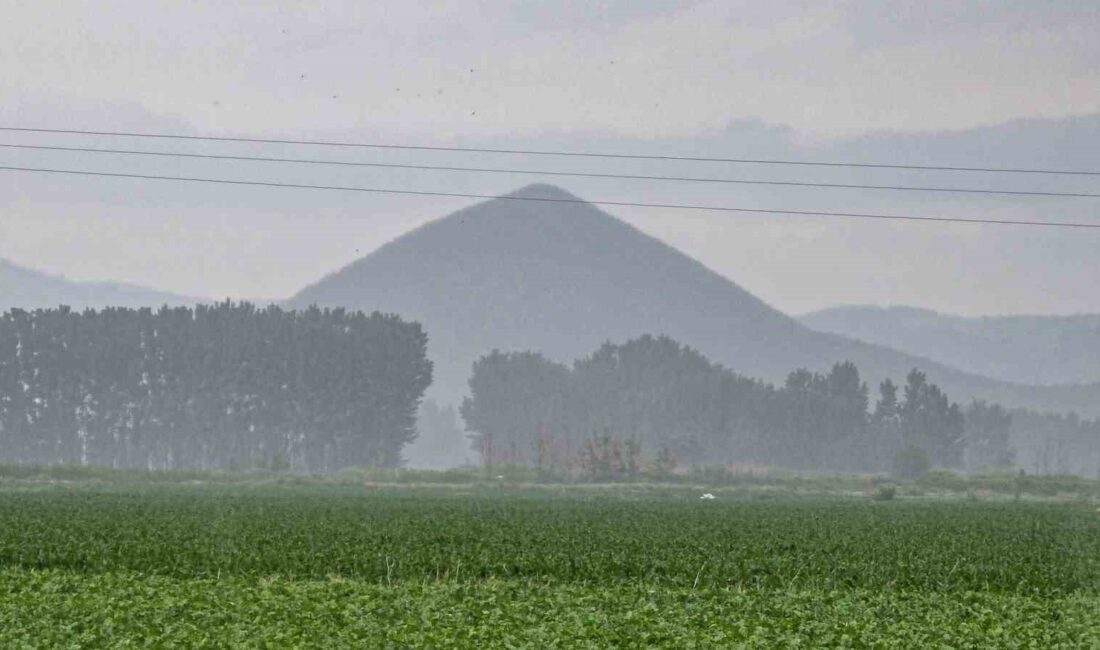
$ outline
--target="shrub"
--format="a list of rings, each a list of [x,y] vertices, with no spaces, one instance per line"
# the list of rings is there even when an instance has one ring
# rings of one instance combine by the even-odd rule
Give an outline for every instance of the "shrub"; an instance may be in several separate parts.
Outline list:
[[[874,500],[883,501],[893,500],[897,493],[897,488],[893,485],[883,485],[878,487],[873,496]]]
[[[893,473],[895,477],[906,480],[916,480],[928,473],[931,468],[931,460],[928,453],[923,449],[914,446],[910,446],[898,453],[893,460]]]

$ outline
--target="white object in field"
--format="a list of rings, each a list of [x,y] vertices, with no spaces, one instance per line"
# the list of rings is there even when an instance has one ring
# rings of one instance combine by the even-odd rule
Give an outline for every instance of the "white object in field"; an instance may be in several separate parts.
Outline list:
[[[716,498],[713,494],[709,493],[704,493],[700,498],[704,500],[712,500]]]

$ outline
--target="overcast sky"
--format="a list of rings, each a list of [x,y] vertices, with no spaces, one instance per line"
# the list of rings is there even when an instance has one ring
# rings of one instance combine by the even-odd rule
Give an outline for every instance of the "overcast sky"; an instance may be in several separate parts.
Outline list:
[[[328,139],[390,143],[558,148],[663,154],[1100,169],[1100,2],[1082,1],[651,2],[155,2],[81,3],[0,0],[0,126]],[[423,222],[462,207],[469,201],[30,175],[0,171],[0,257],[74,278],[122,280],[199,296],[282,297]],[[795,313],[841,303],[912,304],[965,314],[1100,312],[1100,230],[1043,231],[1010,227],[864,222],[635,209],[610,211],[690,254],[782,309]],[[1039,199],[613,181],[565,181],[527,174],[489,175],[178,161],[0,149],[0,164],[497,194],[533,181],[554,182],[584,198],[907,214],[1100,221],[1098,199]],[[241,146],[0,133],[0,142],[323,157],[356,160],[726,177],[1100,192],[1100,179],[915,173],[587,160]]]

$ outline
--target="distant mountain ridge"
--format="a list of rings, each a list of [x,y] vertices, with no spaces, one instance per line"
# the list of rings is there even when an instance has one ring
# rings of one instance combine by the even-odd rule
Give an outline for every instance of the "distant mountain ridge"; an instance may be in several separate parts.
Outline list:
[[[473,205],[408,233],[299,292],[286,303],[291,307],[318,305],[393,312],[422,323],[429,336],[429,355],[436,364],[432,396],[454,404],[464,393],[473,360],[493,349],[532,349],[566,362],[587,353],[606,340],[621,341],[646,333],[669,335],[741,374],[779,382],[794,368],[826,369],[836,361],[849,360],[857,364],[872,386],[886,375],[900,381],[912,366],[922,367],[956,399],[984,398],[1015,406],[1100,415],[1100,386],[1032,387],[993,380],[912,355],[837,335],[811,330],[685,254],[588,204],[511,200],[528,197],[579,200],[561,188],[540,184],[528,186],[507,196]]]
[[[139,286],[112,282],[80,282],[22,267],[0,258],[0,313],[13,308],[29,309],[48,308],[66,305],[75,309],[100,308],[108,306],[125,307],[158,307],[164,305],[176,305],[193,304],[202,300]]]
[[[962,317],[913,307],[899,306],[886,307],[854,305],[834,307],[804,315],[798,318],[804,325],[819,331],[840,334],[868,342],[927,357],[994,378],[1018,383],[1052,385],[1100,382],[1100,314],[1085,314],[1066,316],[1008,316]]]

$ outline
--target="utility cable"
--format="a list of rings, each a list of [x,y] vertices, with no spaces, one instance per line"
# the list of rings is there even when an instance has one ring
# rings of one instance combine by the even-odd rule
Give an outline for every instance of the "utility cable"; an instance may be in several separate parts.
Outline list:
[[[770,209],[680,204],[665,204],[619,201],[592,201],[576,198],[533,197],[509,195],[497,195],[340,186],[282,183],[274,182],[102,172],[91,171],[9,166],[0,166],[0,170],[38,173],[120,178],[265,187],[339,191],[402,195],[426,196],[571,204],[584,204],[606,206],[673,209],[733,213],[752,213],[868,219],[1027,226],[1100,229],[1100,223],[1040,221],[1026,221],[980,218],[964,218],[819,211]]]
[[[757,185],[820,188],[908,191],[1027,196],[1089,198],[1100,198],[1100,194],[1090,193],[962,188],[857,184],[815,183],[809,182],[643,175],[562,171],[558,170],[536,170],[428,165],[272,157],[149,151],[0,143],[0,148],[106,154],[186,158],[197,159],[284,163],[377,168],[507,174],[520,174],[611,179]]]
[[[617,159],[733,163],[744,164],[815,166],[826,167],[873,168],[906,170],[1063,175],[1100,176],[1100,171],[1041,169],[918,165],[767,159],[747,159],[712,157],[624,154],[592,152],[508,149],[367,143],[354,143],[348,142],[205,136],[63,129],[7,127],[0,126],[0,131],[99,136],[249,143],[301,145],[401,150],[528,155],[537,156],[560,156]]]

